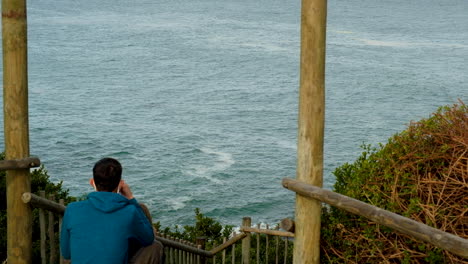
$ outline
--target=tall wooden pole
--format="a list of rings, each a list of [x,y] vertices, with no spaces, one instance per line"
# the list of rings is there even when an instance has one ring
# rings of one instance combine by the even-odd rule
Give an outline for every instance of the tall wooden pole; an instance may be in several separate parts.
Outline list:
[[[325,105],[325,52],[327,0],[302,0],[301,19],[301,48],[300,71],[300,89],[298,129],[298,143],[297,180],[321,187],[323,180],[323,152]],[[296,210],[295,217],[296,221],[294,253],[293,260],[294,264],[319,263],[320,258],[320,222],[321,206],[320,202],[312,200],[296,195]]]
[[[27,57],[27,33],[26,0],[2,0],[2,33],[3,55],[3,89],[4,111],[4,131],[6,160],[29,158],[28,98]],[[6,181],[7,185],[7,255],[9,264],[32,263],[32,214],[28,204],[23,203],[21,199],[22,193],[31,191],[29,169],[7,171]]]
[[[242,241],[242,263],[245,264],[250,264],[250,257],[251,239],[251,235],[249,232],[246,237]],[[251,226],[251,218],[249,217],[243,217],[242,223],[242,227],[246,227],[250,228]]]

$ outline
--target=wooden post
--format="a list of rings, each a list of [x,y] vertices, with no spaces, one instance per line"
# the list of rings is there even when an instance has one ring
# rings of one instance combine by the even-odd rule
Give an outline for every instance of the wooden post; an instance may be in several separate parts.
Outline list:
[[[266,238],[265,253],[265,263],[269,263],[269,236],[270,235],[266,234]],[[269,225],[267,223],[266,228],[267,229],[269,229]]]
[[[325,49],[327,0],[302,0],[301,17],[301,45],[299,107],[298,130],[297,175],[298,180],[321,187],[323,179],[323,150],[325,103]],[[296,209],[295,216],[296,224],[293,262],[296,264],[319,263],[320,241],[320,223],[321,203],[296,195]]]
[[[183,264],[182,256],[183,254],[183,252],[180,248],[178,251],[178,258],[177,256],[178,263]],[[177,239],[176,241],[180,243],[181,241],[181,239]]]
[[[231,258],[231,263],[234,264],[235,262],[235,244],[232,244],[231,253],[232,253]],[[233,237],[236,237],[236,232],[233,232]]]
[[[249,232],[246,237],[242,241],[242,263],[245,264],[250,264],[250,254],[251,240],[251,236]],[[249,217],[244,217],[242,221],[242,227],[251,227],[251,218]]]
[[[284,264],[288,263],[287,262],[288,250],[288,238],[285,238],[284,241],[284,248],[285,246],[284,255]]]
[[[201,256],[199,255],[197,255],[197,264],[201,264]],[[200,249],[201,249],[201,245],[197,245],[197,248]]]
[[[256,253],[256,258],[257,264],[261,263],[260,262],[260,233],[257,232],[256,235],[257,244]],[[257,224],[257,228],[260,229],[260,224]]]
[[[206,237],[197,237],[196,239],[196,243],[198,247],[204,250],[205,249],[206,241]],[[208,261],[207,260],[205,256],[202,256],[200,260],[201,263],[204,264]]]
[[[225,264],[226,262],[226,250],[223,250],[222,253],[222,264]],[[225,236],[223,239],[223,244],[226,243],[227,239]]]
[[[175,250],[173,247],[170,247],[170,251],[169,264],[174,264],[176,263],[175,258],[176,251]],[[174,238],[170,236],[169,237],[170,240],[174,240]]]
[[[41,264],[45,264],[47,263],[46,252],[46,225],[44,209],[40,208],[39,211],[40,234],[40,248],[41,260]],[[39,191],[40,197],[41,197],[45,199],[45,191]]]
[[[2,0],[2,33],[3,55],[3,90],[4,132],[6,160],[23,159],[29,157],[28,98],[27,57],[27,33],[26,0]],[[32,214],[30,206],[21,202],[21,195],[25,192],[31,192],[29,169],[20,169],[6,171],[7,199],[7,253],[8,263],[20,264],[25,263],[32,263]]]
[[[57,260],[56,253],[56,249],[55,234],[54,225],[55,219],[54,221],[54,216],[53,212],[49,211],[48,214],[48,224],[49,244],[50,252],[49,259],[50,259],[49,263],[56,263],[56,258]],[[50,195],[48,199],[54,202],[55,202],[55,197],[54,195]]]
[[[275,254],[275,264],[279,264],[279,236],[275,236],[276,243]],[[279,228],[279,226],[277,226],[276,229],[277,231]]]
[[[59,215],[59,229],[58,233],[59,241],[60,243],[60,237],[62,229],[62,224],[63,216],[61,215]],[[64,259],[62,253],[60,249],[60,247],[59,246],[60,260],[60,264],[64,264]],[[64,199],[60,199],[59,202],[60,205],[64,206]]]

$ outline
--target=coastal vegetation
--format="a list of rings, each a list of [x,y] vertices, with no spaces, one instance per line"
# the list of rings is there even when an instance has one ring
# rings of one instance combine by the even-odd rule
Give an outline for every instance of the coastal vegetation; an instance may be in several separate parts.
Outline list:
[[[468,220],[466,214],[468,206],[468,107],[461,102],[451,107],[443,107],[426,119],[411,123],[406,130],[391,137],[386,144],[375,147],[364,145],[362,154],[354,163],[342,165],[333,172],[336,177],[334,191],[413,219],[438,229],[454,234],[463,238],[468,238]],[[322,255],[322,263],[468,263],[468,261],[426,243],[420,242],[363,218],[334,208],[324,207],[322,218]]]

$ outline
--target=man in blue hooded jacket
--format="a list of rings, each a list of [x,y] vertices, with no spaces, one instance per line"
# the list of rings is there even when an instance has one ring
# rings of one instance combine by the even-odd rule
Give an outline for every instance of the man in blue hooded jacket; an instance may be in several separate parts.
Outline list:
[[[93,169],[93,178],[89,181],[96,191],[89,194],[87,200],[68,204],[63,220],[60,243],[62,255],[66,259],[71,259],[73,264],[90,263],[109,264],[128,263],[129,259],[128,252],[129,244],[135,244],[145,247],[153,244],[154,238],[153,227],[146,217],[127,184],[121,179],[122,167],[117,160],[110,158],[104,158],[96,163]]]

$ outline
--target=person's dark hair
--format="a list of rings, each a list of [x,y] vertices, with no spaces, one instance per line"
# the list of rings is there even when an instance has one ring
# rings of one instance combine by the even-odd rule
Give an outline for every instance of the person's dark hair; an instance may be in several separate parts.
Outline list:
[[[93,170],[93,177],[96,187],[98,191],[104,191],[111,192],[115,190],[119,184],[121,179],[122,171],[122,167],[120,163],[116,159],[110,158],[104,158],[95,163]]]

